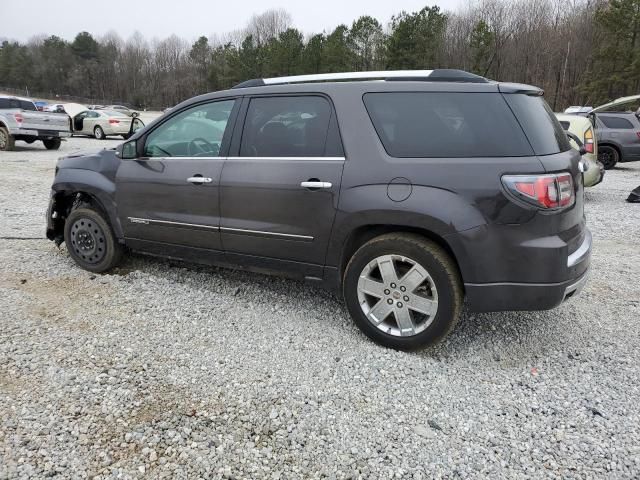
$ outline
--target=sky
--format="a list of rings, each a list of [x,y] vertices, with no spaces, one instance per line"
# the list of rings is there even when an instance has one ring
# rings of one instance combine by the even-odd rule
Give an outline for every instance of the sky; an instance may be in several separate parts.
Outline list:
[[[137,30],[149,39],[162,38],[175,34],[187,40],[194,40],[203,35],[222,34],[243,28],[252,15],[273,8],[283,8],[292,15],[294,25],[306,34],[331,30],[341,23],[350,25],[353,20],[364,14],[376,17],[385,27],[392,15],[404,10],[416,11],[428,5],[437,5],[444,10],[453,10],[465,0],[323,0],[319,1],[289,0],[253,0],[231,1],[209,0],[107,0],[103,1],[63,0],[0,0],[0,38],[24,41],[36,35],[56,35],[71,41],[79,31],[87,31],[97,37],[114,30],[125,40]]]

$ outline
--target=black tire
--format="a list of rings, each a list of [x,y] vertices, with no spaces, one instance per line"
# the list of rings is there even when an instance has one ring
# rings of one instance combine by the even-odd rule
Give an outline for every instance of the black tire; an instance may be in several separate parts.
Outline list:
[[[15,138],[10,134],[7,128],[0,126],[0,151],[10,151],[14,150],[15,146]]]
[[[43,140],[43,143],[46,149],[51,150],[58,150],[61,145],[61,141],[58,137],[58,139],[51,139]]]
[[[116,238],[110,226],[101,213],[90,205],[84,204],[73,209],[66,220],[64,230],[64,239],[69,254],[80,267],[91,272],[101,273],[110,270],[119,264],[123,254],[123,248]]]
[[[598,145],[598,161],[603,164],[605,170],[613,169],[620,160],[620,154],[618,150],[614,147],[609,145]]]
[[[94,137],[97,139],[101,140],[106,138],[106,137],[103,130],[100,126],[96,126],[94,129]]]
[[[458,321],[464,297],[462,284],[457,267],[449,255],[437,244],[419,235],[403,233],[391,233],[374,238],[359,248],[350,260],[346,268],[343,280],[343,295],[349,312],[358,327],[371,339],[383,346],[401,350],[415,350],[438,342],[453,330]],[[423,330],[411,335],[401,336],[390,333],[392,329],[383,325],[395,322],[395,314],[390,314],[380,325],[384,328],[374,325],[368,318],[361,306],[358,290],[359,278],[375,259],[386,255],[405,257],[414,261],[427,271],[433,282],[437,296],[437,309],[434,316],[421,315],[412,310],[410,314],[415,327],[414,331],[419,330],[419,325],[416,321],[416,314],[424,319],[422,325]],[[398,290],[392,292],[386,301],[392,303],[403,294]],[[433,295],[433,290],[429,290],[432,281],[427,281],[420,287]],[[399,285],[406,278],[399,272]],[[418,292],[405,291],[412,296]],[[381,284],[387,286],[382,278]]]

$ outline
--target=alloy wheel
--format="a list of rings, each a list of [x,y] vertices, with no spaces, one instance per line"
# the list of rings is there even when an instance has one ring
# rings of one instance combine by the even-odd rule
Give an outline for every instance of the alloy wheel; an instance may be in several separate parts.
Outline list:
[[[360,307],[368,320],[376,327],[389,335],[398,336],[412,336],[421,333],[433,322],[438,309],[438,294],[434,281],[425,268],[413,259],[399,255],[384,255],[376,258],[367,264],[363,269],[359,277],[357,291]]]

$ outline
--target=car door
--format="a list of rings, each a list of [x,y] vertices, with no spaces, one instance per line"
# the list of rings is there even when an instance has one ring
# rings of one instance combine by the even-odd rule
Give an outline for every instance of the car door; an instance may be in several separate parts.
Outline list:
[[[201,249],[205,257],[208,252],[221,252],[219,225],[218,185],[237,110],[235,98],[199,103],[176,112],[136,141],[142,145],[135,145],[140,157],[130,160],[123,160],[118,168],[116,195],[118,214],[128,244],[135,248],[158,253],[168,256],[185,257],[185,249]]]
[[[83,120],[82,133],[89,135],[93,135],[93,130],[98,123],[100,117],[100,113],[93,111],[88,111],[86,115]]]
[[[337,207],[344,157],[334,110],[329,98],[319,95],[257,96],[245,98],[241,115],[242,135],[234,137],[234,145],[223,169],[220,183],[221,239],[228,258],[238,263],[263,265],[272,270],[289,270],[303,276],[321,276],[329,238]]]

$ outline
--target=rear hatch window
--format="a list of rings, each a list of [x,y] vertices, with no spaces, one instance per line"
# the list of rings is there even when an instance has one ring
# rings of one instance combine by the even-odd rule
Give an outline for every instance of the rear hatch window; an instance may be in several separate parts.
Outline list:
[[[427,158],[450,157],[454,158],[527,156],[556,153],[571,148],[560,125],[541,98],[517,94],[503,96],[498,93],[468,92],[377,92],[365,94],[363,98],[367,110],[377,133],[385,149],[390,156],[404,158]],[[534,100],[535,113],[528,112],[519,124],[512,109],[527,107],[527,99]],[[505,96],[526,98],[524,103],[514,102],[516,107],[506,104]],[[561,138],[557,138],[556,127],[561,133]],[[551,139],[545,139],[544,135],[550,135]],[[533,133],[529,137],[529,127]]]

